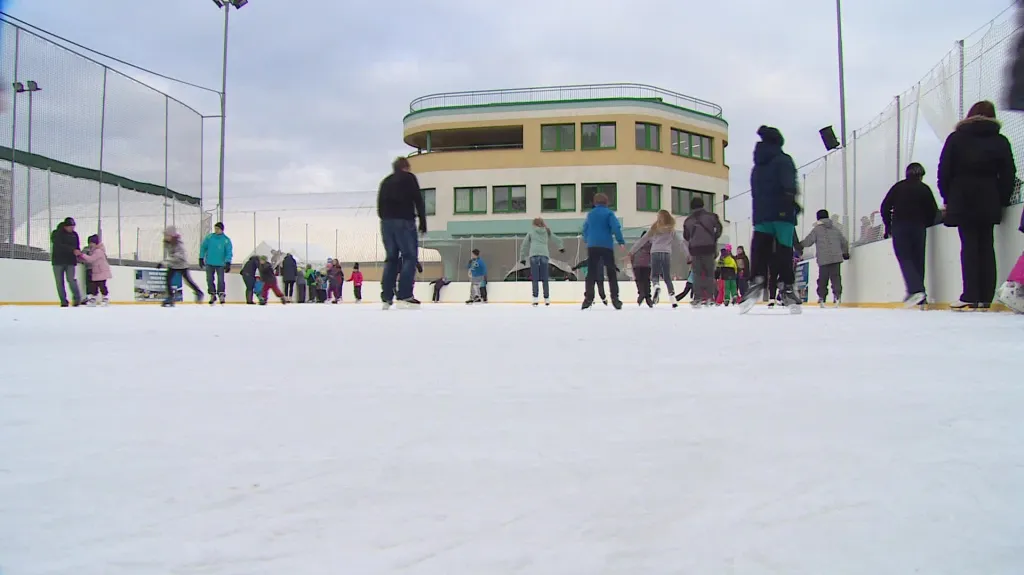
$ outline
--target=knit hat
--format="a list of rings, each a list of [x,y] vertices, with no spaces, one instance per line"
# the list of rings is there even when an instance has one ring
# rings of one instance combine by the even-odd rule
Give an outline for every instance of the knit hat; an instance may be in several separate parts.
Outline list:
[[[76,226],[76,223],[74,219],[70,217],[68,217],[62,222],[61,226]]]
[[[223,222],[217,222],[214,226],[215,229],[218,228],[222,231],[225,229]]]
[[[90,244],[100,244],[100,239],[99,235],[95,234],[92,235],[87,238],[87,242]]]
[[[730,253],[731,253],[733,248],[731,244],[726,244],[725,246],[725,250]]]
[[[827,219],[829,219],[830,215],[828,211],[825,209],[820,209],[822,210],[818,210],[816,216],[818,220]]]

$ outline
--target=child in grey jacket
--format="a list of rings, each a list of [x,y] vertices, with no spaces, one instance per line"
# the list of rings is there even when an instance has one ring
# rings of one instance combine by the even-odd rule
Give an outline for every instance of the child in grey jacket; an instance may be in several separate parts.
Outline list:
[[[671,255],[675,246],[679,246],[685,254],[689,257],[686,244],[677,234],[675,227],[676,223],[675,218],[666,210],[660,210],[654,223],[648,232],[635,243],[630,252],[632,254],[648,245],[650,246],[651,260],[651,275],[654,288],[653,303],[657,304],[660,298],[660,289],[659,280],[663,280],[670,296],[675,296],[674,288],[671,278]],[[674,299],[671,303],[674,308],[679,306]]]
[[[836,227],[827,210],[822,209],[817,212],[817,221],[811,231],[803,241],[799,242],[801,249],[816,245],[816,260],[819,267],[817,286],[818,305],[823,308],[830,282],[832,287],[834,305],[838,306],[841,302],[842,290],[841,266],[842,262],[850,258],[848,241],[842,231]]]
[[[172,284],[175,275],[180,273],[184,282],[188,284],[194,293],[196,303],[201,303],[204,294],[190,277],[188,266],[188,259],[182,239],[175,227],[169,226],[164,233],[164,261],[157,265],[158,269],[166,266],[167,270],[166,279],[166,296],[162,307],[173,307],[175,302],[175,294]]]

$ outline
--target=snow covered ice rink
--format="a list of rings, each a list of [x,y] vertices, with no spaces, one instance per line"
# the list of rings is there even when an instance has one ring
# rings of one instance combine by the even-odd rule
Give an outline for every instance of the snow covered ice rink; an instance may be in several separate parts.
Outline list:
[[[106,309],[0,308],[0,567],[3,575],[135,575],[618,574],[1019,574],[1024,572],[1024,396],[1022,318],[1000,314],[809,308],[800,317],[756,309],[747,317],[730,310],[613,309],[599,305],[587,313],[571,307],[425,305],[421,311],[382,311],[374,304],[333,306],[113,307]]]

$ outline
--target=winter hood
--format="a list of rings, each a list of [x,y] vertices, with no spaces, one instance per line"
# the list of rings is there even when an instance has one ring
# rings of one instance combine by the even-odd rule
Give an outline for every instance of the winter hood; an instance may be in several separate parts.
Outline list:
[[[996,119],[983,116],[970,116],[960,121],[956,126],[956,131],[977,136],[992,136],[998,134],[1001,129],[1001,123]]]
[[[762,126],[758,129],[757,133],[761,140],[755,144],[754,153],[754,163],[758,165],[763,165],[768,163],[776,157],[782,155],[782,147],[784,144],[784,139],[781,133],[778,129],[767,126]]]
[[[816,225],[824,227],[830,229],[834,227],[834,221],[828,217],[823,219],[819,219],[816,223]]]

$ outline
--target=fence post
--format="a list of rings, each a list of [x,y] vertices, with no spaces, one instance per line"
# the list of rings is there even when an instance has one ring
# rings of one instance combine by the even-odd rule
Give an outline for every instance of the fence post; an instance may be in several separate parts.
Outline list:
[[[824,202],[824,209],[828,210],[828,162],[830,153],[827,153],[824,157],[824,164],[823,168],[824,172],[824,184],[823,188]]]
[[[902,120],[901,97],[902,96],[898,95],[895,97],[896,111],[896,182],[902,179],[900,175],[902,171],[901,169],[902,157],[901,149],[902,137]]]
[[[307,265],[309,264],[308,247],[308,235],[309,237],[308,231],[309,225],[307,222],[305,225],[305,261]]]
[[[964,88],[965,66],[965,44],[962,39],[957,42],[958,58],[958,120],[964,119]]]
[[[257,241],[256,222],[257,212],[253,211],[253,239],[254,245],[253,250],[254,248],[254,251],[258,244],[257,245]]]
[[[97,228],[97,233],[102,237],[102,208],[104,164],[105,115],[106,98],[107,92],[108,68],[104,65],[103,72],[103,85],[101,99],[101,123],[99,149],[98,207],[97,214],[98,221]]]
[[[278,245],[278,251],[281,251],[282,247],[281,242],[281,220],[280,215],[277,219]]]
[[[136,239],[135,260],[137,261],[141,261],[140,248],[140,229],[141,228],[137,227]]]
[[[51,180],[52,172],[49,167],[47,170],[47,189],[48,223],[48,230],[52,231],[54,229],[53,222],[52,202],[51,187]]]
[[[857,132],[855,129],[852,134],[852,162],[853,166],[852,181],[852,200],[851,215],[852,213],[851,226],[857,226],[857,213],[857,204]],[[848,238],[853,237],[856,242],[856,237],[852,232],[852,228],[847,228],[846,233]]]
[[[117,189],[117,226],[118,248],[118,260],[120,266],[122,263],[122,251],[121,228],[121,186],[119,182]]]
[[[167,215],[168,207],[169,185],[169,180],[168,176],[169,168],[169,97],[165,95],[165,137],[164,172],[164,228],[167,229]]]
[[[9,256],[14,258],[15,230],[15,216],[14,201],[16,185],[16,162],[15,158],[17,151],[16,147],[17,125],[17,92],[12,92],[12,97],[13,101],[12,110],[12,125],[10,183],[10,199],[8,227],[8,238]],[[20,47],[20,28],[15,28],[14,73],[14,81],[18,80],[19,49]]]
[[[806,230],[807,210],[812,207],[806,205],[808,197],[807,184],[807,176],[806,172],[802,174],[803,180],[804,200],[805,208],[803,212],[803,216],[801,220],[804,225],[801,229],[801,235],[803,235]]]

